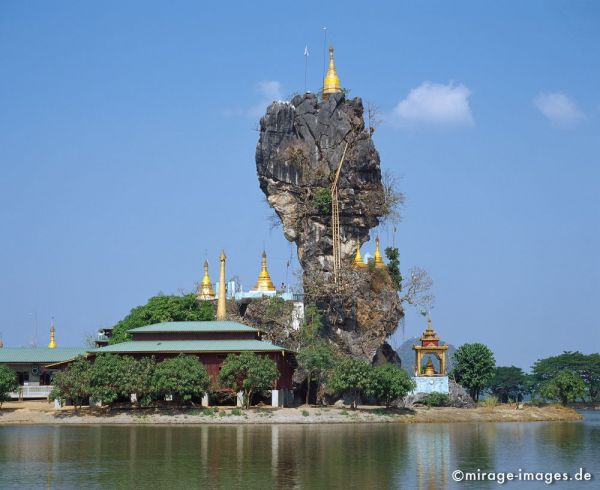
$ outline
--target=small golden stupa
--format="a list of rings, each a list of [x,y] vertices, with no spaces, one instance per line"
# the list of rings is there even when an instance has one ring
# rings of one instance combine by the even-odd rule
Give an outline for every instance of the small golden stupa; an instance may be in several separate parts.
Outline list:
[[[325,100],[328,98],[329,94],[342,92],[340,80],[335,68],[334,59],[334,48],[330,45],[329,52],[329,65],[323,84],[323,99]]]
[[[355,257],[353,261],[353,267],[358,268],[367,268],[368,266],[363,260],[360,251],[360,244],[357,248],[357,249]]]
[[[380,250],[379,241],[379,237],[377,237],[376,240],[376,246],[374,254],[374,259],[375,267],[378,268],[382,269],[386,267],[381,255]]]
[[[215,297],[215,293],[213,289],[209,275],[208,268],[208,262],[209,261],[205,260],[204,265],[204,276],[200,285],[198,289],[197,296],[198,300],[213,300]]]
[[[256,284],[250,292],[276,292],[276,289],[271,279],[267,269],[267,263],[266,258],[267,256],[265,251],[263,251],[262,256],[262,261],[261,270]]]
[[[52,320],[50,330],[50,341],[48,345],[48,348],[53,349],[55,349],[57,346],[55,339],[55,331],[54,320]]]
[[[424,375],[427,376],[432,376],[436,374],[431,358],[429,358],[425,366]]]

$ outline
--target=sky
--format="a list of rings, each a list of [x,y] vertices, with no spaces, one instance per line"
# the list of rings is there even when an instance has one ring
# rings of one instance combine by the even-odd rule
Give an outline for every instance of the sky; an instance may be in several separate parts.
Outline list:
[[[570,350],[599,352],[600,340],[597,306],[600,302],[600,64],[600,4],[592,1],[482,1],[306,2],[223,2],[206,7],[196,1],[25,2],[6,0],[0,6],[0,333],[6,346],[46,345],[51,317],[55,318],[59,346],[77,346],[100,327],[112,325],[154,294],[192,291],[201,278],[203,260],[208,257],[214,281],[221,247],[228,253],[228,276],[238,275],[247,288],[257,279],[263,246],[268,253],[270,273],[275,283],[295,281],[295,249],[269,221],[270,211],[258,186],[254,157],[259,119],[270,102],[305,90],[305,45],[308,49],[307,90],[317,91],[322,83],[324,35],[334,44],[338,74],[349,93],[378,106],[382,121],[373,136],[384,170],[396,175],[407,200],[396,233],[388,228],[374,229],[362,253],[371,251],[376,233],[380,234],[383,246],[398,245],[403,273],[416,266],[429,271],[436,300],[431,313],[438,334],[450,343],[483,342],[494,351],[498,365],[517,365],[527,370],[536,359]],[[424,331],[424,318],[408,306],[404,327],[393,336],[395,345]]]

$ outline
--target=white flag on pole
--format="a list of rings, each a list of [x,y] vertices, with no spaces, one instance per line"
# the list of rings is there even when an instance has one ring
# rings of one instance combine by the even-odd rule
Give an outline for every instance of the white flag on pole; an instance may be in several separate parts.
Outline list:
[[[309,56],[309,52],[308,47],[306,44],[304,51],[304,56],[308,56],[307,57]]]

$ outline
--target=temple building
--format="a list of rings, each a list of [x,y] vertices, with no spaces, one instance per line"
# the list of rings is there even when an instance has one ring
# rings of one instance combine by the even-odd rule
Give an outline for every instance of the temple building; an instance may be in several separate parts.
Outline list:
[[[52,388],[51,383],[52,375],[58,368],[49,366],[56,363],[68,361],[86,353],[86,348],[72,348],[58,347],[56,341],[56,332],[54,320],[51,321],[49,347],[8,347],[0,346],[0,365],[5,365],[16,372],[19,387],[19,391],[10,394],[11,398],[20,399],[47,398]]]
[[[447,344],[440,344],[440,339],[432,326],[431,318],[429,317],[427,327],[420,339],[421,345],[412,344],[415,352],[415,362],[414,379],[417,385],[415,393],[424,393],[439,392],[447,394],[449,390],[448,383],[448,377],[446,371],[446,352],[448,348]],[[433,356],[438,362],[439,368],[436,372],[432,358]]]

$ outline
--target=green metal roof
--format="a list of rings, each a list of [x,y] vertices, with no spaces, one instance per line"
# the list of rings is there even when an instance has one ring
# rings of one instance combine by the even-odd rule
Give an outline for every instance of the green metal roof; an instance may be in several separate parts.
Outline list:
[[[160,352],[179,353],[220,352],[240,352],[244,351],[259,352],[267,352],[288,351],[288,349],[275,345],[269,342],[250,339],[246,340],[190,340],[168,341],[132,341],[115,344],[91,350],[92,353],[156,353]]]
[[[129,332],[138,333],[152,333],[175,332],[256,332],[257,329],[237,322],[229,321],[181,321],[179,322],[166,322],[130,329]]]
[[[75,358],[80,355],[84,355],[88,350],[84,348],[56,348],[52,349],[48,348],[7,348],[5,347],[0,349],[0,363],[50,363],[59,362]]]

